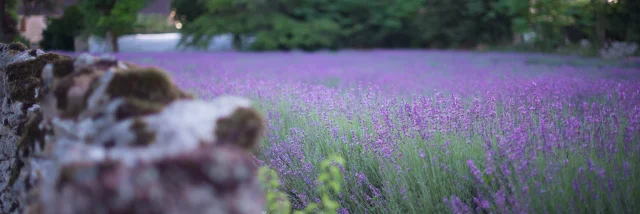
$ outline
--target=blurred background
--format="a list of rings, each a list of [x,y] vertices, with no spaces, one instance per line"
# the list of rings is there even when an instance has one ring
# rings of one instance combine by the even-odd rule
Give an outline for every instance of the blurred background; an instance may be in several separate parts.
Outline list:
[[[47,50],[86,52],[157,52],[180,51],[258,51],[291,50],[307,51],[353,49],[453,49],[487,51],[493,50],[556,53],[614,58],[638,55],[636,42],[640,42],[640,14],[633,11],[640,11],[640,1],[634,0],[0,0],[2,42],[18,41]]]

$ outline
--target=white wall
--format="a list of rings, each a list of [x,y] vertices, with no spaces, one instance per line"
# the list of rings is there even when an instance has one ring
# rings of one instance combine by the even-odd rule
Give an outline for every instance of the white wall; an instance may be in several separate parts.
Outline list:
[[[179,41],[182,35],[178,33],[164,33],[162,34],[142,34],[121,36],[118,40],[119,47],[121,53],[132,52],[158,52],[181,51],[194,51],[194,48],[177,47]],[[228,34],[224,34],[212,38],[210,45],[207,51],[233,51],[232,39],[232,35]],[[102,38],[91,36],[89,39],[89,52],[97,53],[110,52],[110,47]]]
[[[20,35],[24,37],[32,43],[39,43],[42,39],[42,33],[46,28],[46,17],[41,15],[35,15],[33,16],[28,16],[25,23],[26,27],[26,31],[22,31],[21,30]],[[23,17],[21,14],[18,18],[18,29],[22,29],[22,21]],[[25,44],[28,45],[30,44]]]

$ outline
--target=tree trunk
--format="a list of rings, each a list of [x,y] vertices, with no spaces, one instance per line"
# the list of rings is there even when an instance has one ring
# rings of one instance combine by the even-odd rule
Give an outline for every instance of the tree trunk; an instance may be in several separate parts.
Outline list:
[[[2,41],[4,42],[6,37],[5,32],[4,19],[5,21],[4,15],[5,17],[5,11],[6,7],[5,2],[4,0],[0,0],[0,41]]]
[[[235,48],[237,50],[241,50],[243,45],[243,41],[241,35],[239,34],[233,34],[233,48]]]
[[[594,6],[595,20],[595,26],[593,30],[593,42],[596,48],[602,48],[606,45],[605,43],[606,37],[605,33],[606,23],[603,5],[601,4],[607,4],[606,0],[591,0],[592,6]]]
[[[28,17],[25,12],[25,16],[24,14],[20,21],[20,32],[26,32],[27,27],[26,25]]]
[[[522,41],[520,33],[517,33],[515,31],[512,35],[512,44],[515,45],[519,45],[523,42]]]
[[[109,41],[111,45],[112,50],[114,53],[118,53],[119,51],[118,39],[118,35],[111,31],[107,33],[109,34],[108,35]]]

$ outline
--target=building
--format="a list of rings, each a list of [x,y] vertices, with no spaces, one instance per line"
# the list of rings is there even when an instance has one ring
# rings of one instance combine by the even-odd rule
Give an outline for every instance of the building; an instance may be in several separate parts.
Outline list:
[[[57,5],[63,6],[48,11],[45,6],[34,3],[26,5],[21,4],[18,8],[18,15],[19,19],[18,26],[20,30],[20,35],[29,40],[32,46],[36,46],[42,39],[42,33],[46,27],[46,21],[48,17],[57,17],[63,15],[64,8],[75,4],[82,0],[57,0]],[[149,2],[148,6],[144,8],[139,12],[142,14],[160,14],[169,17],[171,16],[171,0],[148,0]]]

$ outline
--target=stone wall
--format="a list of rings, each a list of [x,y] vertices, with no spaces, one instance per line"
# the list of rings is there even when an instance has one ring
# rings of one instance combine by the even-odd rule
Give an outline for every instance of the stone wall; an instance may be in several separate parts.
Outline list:
[[[0,136],[0,213],[66,214],[111,213],[262,213],[265,198],[257,178],[257,166],[250,155],[257,145],[265,126],[262,116],[252,108],[250,100],[233,96],[219,97],[210,101],[199,100],[176,86],[165,71],[151,67],[142,67],[107,56],[97,57],[85,54],[75,58],[36,50],[29,50],[22,44],[0,44],[0,97],[2,102]]]

